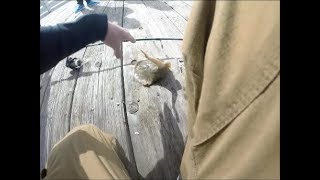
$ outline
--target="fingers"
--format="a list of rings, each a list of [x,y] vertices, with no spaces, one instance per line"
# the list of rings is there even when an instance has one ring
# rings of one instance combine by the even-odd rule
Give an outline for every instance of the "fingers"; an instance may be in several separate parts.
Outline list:
[[[122,38],[123,42],[127,42],[130,41],[131,43],[135,43],[136,41],[134,37],[128,32],[128,30],[121,27],[122,31]]]
[[[115,58],[122,59],[122,54],[121,43],[117,43],[115,47],[113,47],[115,56],[117,57]]]
[[[135,38],[130,34],[128,33],[126,34],[125,34],[123,38],[123,42],[129,42],[130,40],[131,43],[135,43],[136,42]]]
[[[124,28],[118,25],[114,22],[108,22],[108,32],[104,40],[104,42],[107,46],[111,47],[114,51],[114,55],[118,58],[122,59],[123,57],[123,53],[121,48],[122,42],[125,42],[130,41],[131,43],[135,43],[136,41],[134,37]]]
[[[134,37],[128,32],[126,32],[125,35],[124,40],[125,38],[125,42],[130,41],[131,43],[135,43],[136,41]]]
[[[114,52],[115,52],[116,57],[122,59],[123,57],[123,53],[121,48],[122,42],[126,42],[130,41],[131,43],[135,43],[136,41],[134,37],[125,29],[122,28],[121,40],[122,41],[118,43],[116,47],[117,47]]]
[[[122,56],[122,52],[120,48],[115,50],[114,51],[116,58],[120,59],[124,58]]]

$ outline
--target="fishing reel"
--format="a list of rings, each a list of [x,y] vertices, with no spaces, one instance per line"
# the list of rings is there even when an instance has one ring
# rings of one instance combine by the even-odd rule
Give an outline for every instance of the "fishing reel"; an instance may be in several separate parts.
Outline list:
[[[66,67],[71,68],[73,70],[79,70],[83,64],[83,61],[81,59],[74,57],[76,58],[72,57],[68,57],[66,61]]]

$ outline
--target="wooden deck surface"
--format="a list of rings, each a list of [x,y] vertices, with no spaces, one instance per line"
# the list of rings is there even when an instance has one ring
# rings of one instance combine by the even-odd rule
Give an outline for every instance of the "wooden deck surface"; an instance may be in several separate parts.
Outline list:
[[[41,142],[40,169],[44,167],[51,148],[73,128],[82,124],[94,124],[105,132],[114,135],[118,140],[123,150],[123,161],[133,179],[176,179],[178,175],[186,137],[186,104],[184,82],[184,65],[181,53],[181,40],[147,40],[134,43],[123,43],[123,62],[115,58],[112,49],[104,45],[90,46],[80,50],[71,56],[81,58],[85,60],[90,60],[79,72],[75,72],[65,66],[65,58],[58,65],[40,76],[40,122],[41,126],[40,137]],[[73,13],[77,1],[64,1],[60,3],[48,1],[48,5],[54,6],[50,13],[46,13],[44,7],[40,8],[40,20],[42,26],[72,21],[87,13],[107,13],[110,21],[114,21],[128,29],[135,38],[183,38],[184,31],[191,9],[192,1],[129,1],[100,1],[99,5],[93,8],[88,8],[77,14]],[[171,63],[171,72],[162,80],[150,87],[145,87],[134,80],[132,60],[141,60],[145,59],[140,49],[155,57]]]

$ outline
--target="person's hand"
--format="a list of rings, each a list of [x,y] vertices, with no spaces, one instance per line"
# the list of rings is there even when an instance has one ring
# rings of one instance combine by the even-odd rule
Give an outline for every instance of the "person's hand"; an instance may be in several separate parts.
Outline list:
[[[133,43],[135,43],[136,40],[133,37],[128,31],[115,23],[108,22],[108,27],[107,34],[104,41],[105,44],[113,49],[116,57],[122,59],[122,50],[121,48],[122,42],[126,42],[129,41]]]

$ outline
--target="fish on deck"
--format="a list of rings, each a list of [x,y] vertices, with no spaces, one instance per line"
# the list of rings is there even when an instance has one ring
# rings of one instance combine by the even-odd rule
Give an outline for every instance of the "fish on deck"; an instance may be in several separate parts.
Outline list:
[[[145,86],[149,86],[156,82],[157,81],[165,77],[166,75],[170,70],[171,64],[168,62],[164,62],[158,59],[150,57],[150,56],[143,51],[141,49],[141,51],[145,56],[148,59],[146,60],[142,60],[137,62],[134,68],[134,75],[135,79],[143,85]]]

